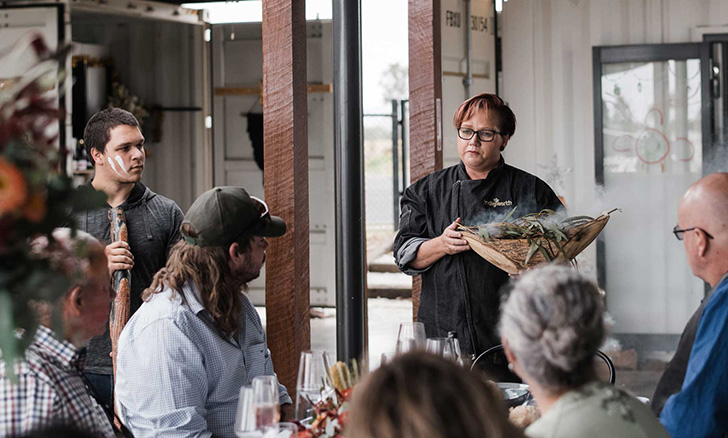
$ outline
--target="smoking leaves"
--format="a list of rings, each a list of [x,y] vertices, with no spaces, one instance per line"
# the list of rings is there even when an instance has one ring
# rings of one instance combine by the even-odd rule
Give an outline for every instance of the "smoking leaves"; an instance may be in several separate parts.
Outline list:
[[[493,239],[525,239],[529,246],[525,261],[526,265],[536,253],[540,253],[549,262],[565,252],[563,245],[569,239],[567,235],[568,230],[586,224],[594,219],[587,216],[580,216],[566,217],[552,210],[545,209],[537,213],[525,215],[509,222],[517,209],[516,205],[501,222],[484,224],[473,227],[461,227],[476,233],[481,240],[486,243]]]

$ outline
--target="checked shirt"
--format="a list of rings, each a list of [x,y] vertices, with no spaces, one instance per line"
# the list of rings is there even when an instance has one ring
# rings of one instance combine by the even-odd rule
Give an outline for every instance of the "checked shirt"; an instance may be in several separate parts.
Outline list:
[[[203,307],[200,293],[189,280],[183,285],[184,302],[178,292],[168,288],[154,295],[134,314],[125,327],[119,339],[115,390],[119,416],[138,438],[236,438],[234,426],[239,395],[242,386],[249,385],[254,377],[275,374],[263,327],[255,308],[245,295],[241,293],[240,329],[235,337],[227,337],[217,328],[211,314]],[[279,404],[292,403],[285,386],[278,384]]]
[[[115,437],[112,428],[103,410],[89,394],[80,374],[85,358],[85,349],[78,350],[68,342],[58,340],[53,331],[43,326],[39,326],[32,343],[26,350],[24,360],[16,362],[15,367],[18,383],[11,383],[6,376],[5,362],[0,362],[0,437],[10,437],[21,436],[31,431],[59,424],[68,425],[85,431],[99,437]]]

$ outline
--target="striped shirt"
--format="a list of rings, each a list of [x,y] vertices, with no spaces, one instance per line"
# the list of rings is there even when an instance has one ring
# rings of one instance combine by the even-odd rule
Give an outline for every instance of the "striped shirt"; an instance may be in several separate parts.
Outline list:
[[[0,437],[12,437],[24,435],[31,431],[59,424],[69,425],[100,437],[115,437],[111,425],[102,409],[90,395],[80,374],[85,360],[85,349],[77,349],[67,341],[58,340],[53,331],[46,327],[39,325],[32,343],[26,350],[24,360],[16,362],[15,369],[18,379],[17,383],[11,383],[6,376],[6,364],[0,361]]]
[[[226,336],[216,327],[212,317],[202,304],[199,292],[188,281],[183,288],[185,303],[178,293],[168,289],[156,294],[137,311],[126,325],[119,339],[115,388],[119,415],[137,438],[150,437],[235,437],[234,426],[239,393],[242,386],[251,384],[253,377],[261,375],[275,375],[263,328],[257,312],[246,296],[241,293],[242,307],[239,332],[235,338]],[[279,404],[292,403],[284,386],[279,384]]]

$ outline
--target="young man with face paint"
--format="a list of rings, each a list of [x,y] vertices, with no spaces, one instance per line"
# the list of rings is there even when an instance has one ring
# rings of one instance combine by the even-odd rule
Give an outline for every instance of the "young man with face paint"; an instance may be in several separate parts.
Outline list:
[[[140,130],[138,120],[130,113],[122,109],[108,108],[94,115],[88,122],[84,132],[85,150],[95,166],[94,178],[79,190],[97,189],[107,194],[107,205],[102,209],[82,214],[78,219],[80,229],[91,234],[105,245],[109,275],[118,270],[131,270],[131,312],[136,311],[142,303],[141,294],[151,284],[154,274],[165,265],[170,250],[180,238],[179,230],[184,214],[174,201],[155,193],[140,182],[145,164],[144,138]],[[107,323],[105,333],[92,339],[88,344],[88,356],[85,369],[87,375],[102,403],[112,404],[113,388],[111,349],[111,342]],[[110,243],[110,221],[108,215],[109,210],[116,207],[123,208],[128,230],[129,241]]]

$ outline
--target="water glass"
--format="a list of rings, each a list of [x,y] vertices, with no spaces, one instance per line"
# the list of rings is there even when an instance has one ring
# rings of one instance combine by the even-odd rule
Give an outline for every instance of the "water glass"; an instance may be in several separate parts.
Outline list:
[[[287,422],[278,423],[278,433],[276,438],[298,438],[298,427],[296,424]]]
[[[280,412],[278,392],[278,383],[275,376],[258,376],[253,379],[253,402],[255,410],[255,419],[256,429],[263,432],[265,437],[267,432],[275,428],[280,419]]]
[[[396,355],[404,354],[411,351],[420,350],[424,349],[425,347],[426,338],[424,324],[419,322],[408,322],[399,324],[400,325],[396,349]]]
[[[328,373],[330,366],[330,360],[328,354],[322,351],[303,351],[300,357],[296,389],[296,419],[300,421],[312,418],[314,414],[316,404],[322,400],[334,396],[334,391]]]
[[[457,337],[454,337],[448,336],[449,341],[450,339],[455,356],[455,360],[458,365],[463,366],[467,363],[466,362],[463,358],[463,356],[461,350],[459,341]]]
[[[248,432],[256,430],[256,423],[254,402],[254,391],[252,387],[248,386],[244,386],[240,390],[235,423],[235,432]]]
[[[457,358],[454,348],[454,346],[450,338],[440,337],[436,338],[431,338],[426,340],[426,351],[452,361],[455,362]]]

